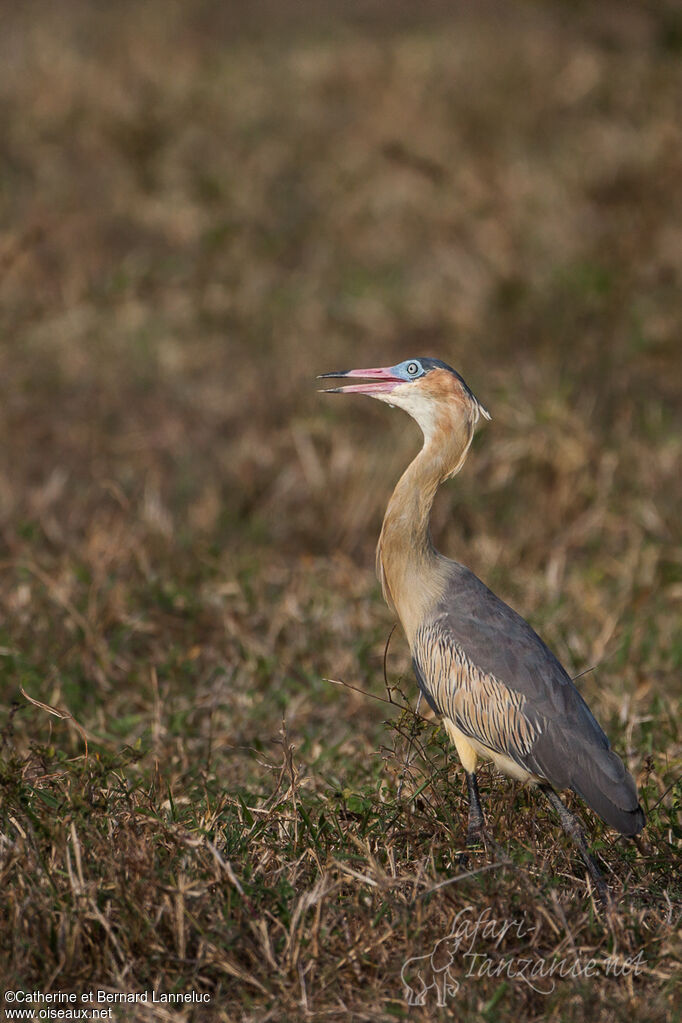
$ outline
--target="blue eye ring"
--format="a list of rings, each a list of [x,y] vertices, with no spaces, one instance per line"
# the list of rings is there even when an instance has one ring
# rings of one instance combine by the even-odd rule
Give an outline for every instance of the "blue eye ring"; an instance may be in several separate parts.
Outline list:
[[[408,375],[412,377],[416,377],[421,371],[421,367],[418,362],[414,361],[410,361],[406,366],[406,371]]]

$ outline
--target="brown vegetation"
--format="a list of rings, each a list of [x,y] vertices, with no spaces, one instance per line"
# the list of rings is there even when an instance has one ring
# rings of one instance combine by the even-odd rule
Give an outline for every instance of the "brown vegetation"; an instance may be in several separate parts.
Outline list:
[[[68,1],[14,5],[0,33],[0,419],[5,440],[0,458],[0,979],[16,990],[206,993],[209,1004],[124,1007],[123,1020],[429,1019],[456,1009],[458,1019],[664,1020],[673,1014],[679,916],[680,700],[680,343],[682,222],[681,23],[675,5],[491,5],[400,7],[371,2],[298,8],[201,2],[98,5]],[[636,843],[619,839],[579,805],[618,906],[610,920],[599,917],[580,862],[536,796],[484,769],[480,787],[496,844],[461,863],[467,816],[462,774],[440,728],[413,715],[417,699],[404,640],[396,633],[381,671],[391,620],[373,576],[373,551],[390,488],[419,442],[413,423],[371,401],[318,396],[317,372],[390,362],[432,354],[456,366],[494,418],[480,429],[464,472],[440,494],[433,527],[440,548],[463,561],[528,618],[562,659],[638,781],[650,823]],[[560,979],[548,995],[509,975],[468,977],[461,948],[450,971],[461,987],[440,1010],[432,987],[422,1010],[407,1008],[400,971],[410,957],[428,955],[462,913],[521,924],[473,944],[494,961],[601,961],[599,976]],[[602,967],[641,954],[642,969],[616,978]],[[24,697],[60,709],[59,718]]]

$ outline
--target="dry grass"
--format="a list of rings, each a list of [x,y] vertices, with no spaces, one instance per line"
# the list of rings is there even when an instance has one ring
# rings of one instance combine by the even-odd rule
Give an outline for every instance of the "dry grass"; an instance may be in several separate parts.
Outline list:
[[[334,5],[289,18],[287,5],[262,5],[246,16],[216,3],[91,5],[27,3],[4,17],[0,46],[0,298],[1,542],[0,980],[17,989],[207,992],[208,1006],[126,1008],[122,1019],[244,1020],[446,1018],[431,989],[425,1008],[407,1008],[400,973],[408,957],[428,955],[459,913],[524,923],[499,939],[477,936],[474,951],[503,960],[642,956],[639,976],[562,979],[548,995],[511,976],[467,977],[462,949],[455,957],[457,1019],[663,1020],[674,1015],[679,920],[680,698],[680,346],[682,219],[680,19],[674,6],[637,4],[592,13],[578,5],[482,6],[475,16],[435,3],[422,13],[357,2],[342,20]],[[372,576],[373,548],[391,485],[418,445],[411,423],[374,403],[317,396],[316,372],[433,353],[456,365],[494,416],[478,436],[465,471],[441,494],[433,524],[440,548],[464,561],[530,619],[575,675],[583,692],[638,780],[650,823],[636,844],[619,839],[584,812],[618,904],[610,921],[598,916],[579,861],[536,796],[484,770],[480,782],[496,845],[460,864],[466,817],[462,777],[440,729],[414,717],[414,687],[404,640],[395,634],[387,661],[393,706],[323,680],[332,676],[384,699],[383,650],[392,623]],[[24,698],[19,692],[74,715],[58,719]]]

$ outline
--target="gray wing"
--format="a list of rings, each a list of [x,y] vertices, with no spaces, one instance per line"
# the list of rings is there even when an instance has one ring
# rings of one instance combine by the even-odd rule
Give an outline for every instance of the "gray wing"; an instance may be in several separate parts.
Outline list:
[[[556,788],[572,788],[610,825],[627,834],[637,833],[645,822],[638,804],[635,784],[561,664],[526,621],[496,596],[471,571],[451,561],[449,565],[450,584],[443,598],[415,635],[412,650],[418,682],[435,710],[454,721],[460,730],[493,751],[507,755],[525,769],[546,779]]]

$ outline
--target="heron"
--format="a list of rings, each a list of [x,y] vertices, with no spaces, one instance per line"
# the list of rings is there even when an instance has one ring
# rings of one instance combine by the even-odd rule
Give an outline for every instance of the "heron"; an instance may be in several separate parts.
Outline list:
[[[491,417],[458,372],[437,358],[413,358],[394,366],[320,374],[322,378],[361,378],[366,382],[328,388],[328,393],[363,394],[404,410],[418,423],[424,438],[421,450],[401,476],[388,503],[377,547],[376,567],[385,600],[400,621],[409,644],[414,672],[421,693],[443,724],[465,771],[469,803],[467,846],[479,844],[486,835],[476,771],[479,760],[487,760],[513,779],[538,787],[557,813],[564,830],[577,847],[602,901],[608,905],[608,893],[599,867],[589,852],[581,824],[557,793],[571,789],[609,826],[627,837],[637,835],[646,824],[634,781],[560,661],[525,620],[494,593],[469,568],[440,554],[433,545],[430,529],[431,508],[439,486],[462,469],[479,419]]]

